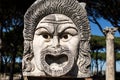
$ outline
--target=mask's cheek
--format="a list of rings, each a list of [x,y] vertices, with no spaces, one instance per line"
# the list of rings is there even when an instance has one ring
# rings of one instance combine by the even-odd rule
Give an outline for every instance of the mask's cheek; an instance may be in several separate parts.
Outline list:
[[[45,44],[44,40],[42,40],[40,36],[34,36],[33,45],[33,50],[35,63],[38,68],[41,69],[41,60],[40,62],[41,50],[45,47],[47,47],[43,44]]]
[[[67,42],[66,42],[63,43],[62,41],[62,45],[66,46],[70,49],[68,50],[71,50],[71,52],[74,56],[75,58],[77,56],[79,48],[79,40],[80,40],[78,35],[73,37]]]

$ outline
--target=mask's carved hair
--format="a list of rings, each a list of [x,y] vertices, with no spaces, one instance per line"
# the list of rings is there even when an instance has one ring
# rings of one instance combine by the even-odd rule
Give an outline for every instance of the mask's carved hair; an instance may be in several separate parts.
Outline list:
[[[87,68],[90,64],[90,59],[89,50],[90,52],[89,46],[90,32],[89,23],[87,17],[86,11],[84,9],[77,0],[37,0],[36,2],[31,5],[31,6],[27,11],[24,17],[24,29],[23,33],[24,39],[24,54],[23,59],[26,54],[29,54],[34,55],[30,53],[32,52],[32,41],[34,36],[34,32],[37,25],[40,20],[44,17],[50,14],[63,14],[71,18],[75,24],[79,29],[80,33],[80,44],[82,43],[82,45],[80,45],[80,49],[82,51],[78,51],[80,52],[78,56],[78,58],[82,58],[83,59],[82,63],[80,60],[78,63],[79,66],[80,64],[80,68],[78,69],[82,68]],[[84,73],[86,69],[81,69],[81,73],[82,72]],[[87,48],[84,46],[88,46]],[[84,64],[84,67],[83,66]]]

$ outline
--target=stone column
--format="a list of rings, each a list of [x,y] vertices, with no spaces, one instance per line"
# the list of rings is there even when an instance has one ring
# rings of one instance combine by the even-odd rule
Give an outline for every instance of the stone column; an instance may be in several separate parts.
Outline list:
[[[116,28],[107,28],[105,29],[104,30],[104,31],[106,35],[106,80],[115,80],[115,59],[114,46],[114,32],[118,29]]]

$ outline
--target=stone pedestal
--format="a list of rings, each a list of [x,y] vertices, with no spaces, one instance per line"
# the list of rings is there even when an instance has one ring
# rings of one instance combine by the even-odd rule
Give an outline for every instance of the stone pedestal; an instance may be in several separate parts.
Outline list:
[[[94,80],[91,78],[55,78],[51,77],[53,78],[41,77],[24,77],[24,80]]]

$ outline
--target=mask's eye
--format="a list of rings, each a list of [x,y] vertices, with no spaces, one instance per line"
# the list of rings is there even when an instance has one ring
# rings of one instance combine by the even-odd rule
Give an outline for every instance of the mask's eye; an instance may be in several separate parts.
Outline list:
[[[70,40],[72,37],[72,35],[68,34],[65,34],[61,35],[61,40],[65,42]]]
[[[45,33],[40,35],[44,38],[44,40],[47,42],[49,42],[51,38],[51,36],[49,34]]]
[[[49,39],[51,37],[47,34],[43,34],[42,37],[46,39]]]

